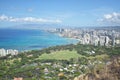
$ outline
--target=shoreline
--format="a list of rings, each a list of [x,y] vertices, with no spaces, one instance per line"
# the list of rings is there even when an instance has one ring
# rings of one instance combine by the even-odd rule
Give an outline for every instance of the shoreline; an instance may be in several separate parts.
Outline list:
[[[73,37],[62,36],[61,34],[59,34],[55,33],[61,37],[65,38],[72,39],[80,41],[81,40]]]

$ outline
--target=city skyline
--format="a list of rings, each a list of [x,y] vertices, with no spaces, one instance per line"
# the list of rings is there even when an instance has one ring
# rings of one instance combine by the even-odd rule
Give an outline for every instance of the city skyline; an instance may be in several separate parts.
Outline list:
[[[119,26],[120,24],[120,10],[119,12],[120,7],[119,5],[120,1],[118,0],[105,0],[107,1],[99,0],[61,0],[34,0],[36,1],[30,0],[19,0],[21,1],[15,0],[0,0],[0,28],[3,27],[13,26],[17,25],[26,24],[55,24],[62,25],[79,26]]]

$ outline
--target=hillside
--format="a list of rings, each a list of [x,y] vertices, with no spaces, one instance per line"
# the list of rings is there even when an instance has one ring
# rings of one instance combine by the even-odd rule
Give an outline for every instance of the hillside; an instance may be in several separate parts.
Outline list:
[[[84,74],[83,74],[79,76],[74,78],[74,80],[120,80],[120,56],[118,57],[119,56],[115,56],[113,57],[112,57],[110,62],[108,63],[110,64],[102,65],[95,65],[95,66],[91,71],[91,72]]]
[[[20,53],[19,54],[14,56],[8,55],[4,57],[0,57],[0,80],[12,80],[14,77],[19,78],[19,77],[23,78],[23,80],[64,80],[90,80],[88,79],[81,79],[80,76],[85,74],[86,76],[91,75],[95,75],[94,80],[103,80],[101,74],[107,73],[109,74],[109,72],[108,71],[114,72],[109,75],[113,75],[113,77],[117,77],[113,79],[115,80],[119,80],[120,78],[115,74],[119,74],[119,73],[115,71],[118,71],[120,67],[119,65],[120,51],[120,47],[107,47],[101,46],[83,45],[79,44],[75,45],[71,44],[70,45],[60,46],[51,47],[44,49],[40,50],[36,50]],[[118,62],[115,63],[118,64],[114,66],[114,65],[109,68],[105,66],[110,66],[110,65],[116,58]],[[96,77],[95,73],[94,72],[96,71],[99,70],[98,72],[100,72],[99,77],[101,77],[101,78]],[[104,68],[107,68],[108,70],[107,72],[102,72]],[[111,80],[112,79],[108,79],[106,80]],[[112,57],[115,56],[115,58]],[[103,79],[105,80],[107,79]],[[78,76],[80,77],[77,77]]]

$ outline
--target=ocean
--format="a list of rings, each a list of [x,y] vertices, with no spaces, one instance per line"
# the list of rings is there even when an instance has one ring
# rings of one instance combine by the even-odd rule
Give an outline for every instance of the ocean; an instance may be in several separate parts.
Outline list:
[[[64,45],[74,43],[72,44],[79,42],[75,39],[64,38],[52,33],[47,32],[42,30],[28,30],[12,29],[0,29],[0,48],[9,49],[16,49],[20,51],[27,50],[33,50],[45,48],[52,46],[60,45]]]

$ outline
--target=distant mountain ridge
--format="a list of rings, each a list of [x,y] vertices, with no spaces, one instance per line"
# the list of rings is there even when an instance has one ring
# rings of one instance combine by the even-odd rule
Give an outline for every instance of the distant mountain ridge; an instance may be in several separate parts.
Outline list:
[[[114,30],[120,29],[120,26],[74,26],[70,25],[72,26],[68,25],[56,24],[20,24],[22,25],[17,25],[8,27],[6,28],[17,29],[43,29],[41,30],[48,29],[61,28],[76,28],[74,29],[79,28],[92,29],[116,29]]]
[[[63,26],[59,24],[20,24],[22,25],[18,25],[11,27],[14,29],[40,29],[44,30],[45,29],[56,28],[60,28],[61,27],[62,29]],[[65,27],[65,26],[64,25],[64,27]]]

